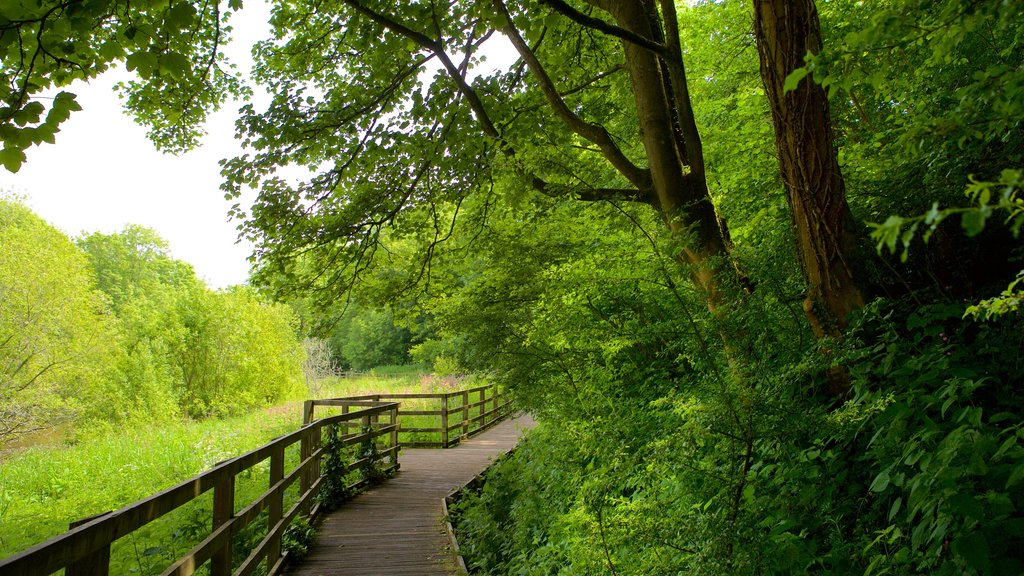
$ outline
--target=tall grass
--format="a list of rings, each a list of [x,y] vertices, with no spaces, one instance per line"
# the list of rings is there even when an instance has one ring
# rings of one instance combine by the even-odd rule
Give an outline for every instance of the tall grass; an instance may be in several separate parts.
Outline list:
[[[7,556],[66,531],[70,522],[120,508],[204,471],[215,464],[255,448],[280,435],[296,429],[301,423],[301,400],[294,401],[239,417],[220,420],[184,421],[152,428],[141,427],[96,437],[81,435],[84,439],[71,445],[43,446],[26,449],[0,462],[0,557]],[[112,573],[152,573],[183,552],[209,532],[210,504],[208,495],[116,543],[113,550]],[[458,384],[414,371],[387,376],[374,373],[335,379],[321,385],[321,396],[332,397],[379,393],[412,393],[437,391]],[[239,476],[237,490],[239,503],[251,491],[254,497],[265,488],[265,479],[254,473]],[[289,454],[287,468],[297,463],[297,454]]]

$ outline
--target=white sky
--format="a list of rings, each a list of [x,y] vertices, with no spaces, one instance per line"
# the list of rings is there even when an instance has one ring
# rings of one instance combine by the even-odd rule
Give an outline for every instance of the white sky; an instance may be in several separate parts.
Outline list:
[[[71,236],[97,231],[108,233],[118,232],[127,224],[137,224],[154,229],[169,243],[173,257],[192,263],[198,275],[216,289],[246,282],[248,276],[251,245],[237,242],[237,222],[228,221],[227,213],[232,203],[223,198],[218,160],[235,156],[242,150],[234,138],[234,121],[239,104],[229,102],[208,121],[202,147],[180,156],[159,153],[145,137],[145,130],[125,115],[113,87],[118,79],[128,78],[123,70],[112,70],[89,83],[68,87],[84,110],[72,114],[56,136],[56,143],[29,148],[27,161],[16,175],[0,167],[0,190],[24,197],[36,214]],[[268,35],[269,6],[259,1],[247,1],[244,11],[232,18],[234,42],[224,50],[228,56],[246,74],[251,63],[250,46]],[[513,50],[504,38],[487,51],[490,57],[487,68],[507,66],[516,59]],[[263,108],[257,95],[257,109]]]
[[[120,231],[128,223],[154,228],[170,245],[173,257],[192,263],[198,275],[216,289],[246,282],[251,248],[247,243],[237,243],[237,222],[229,222],[227,213],[232,203],[225,200],[220,189],[219,159],[235,156],[241,149],[233,138],[237,103],[227,103],[206,125],[207,136],[200,148],[180,156],[159,153],[145,137],[145,130],[125,115],[113,87],[117,80],[129,77],[121,70],[113,70],[86,84],[78,84],[66,89],[76,94],[83,111],[73,113],[56,136],[56,143],[29,148],[27,161],[16,175],[0,167],[0,189],[25,197],[29,206],[45,220],[72,236],[95,231],[109,233]],[[235,43],[227,49],[230,59],[246,72],[250,63],[249,46],[266,35],[267,7],[258,2],[247,2],[244,12],[233,19]]]

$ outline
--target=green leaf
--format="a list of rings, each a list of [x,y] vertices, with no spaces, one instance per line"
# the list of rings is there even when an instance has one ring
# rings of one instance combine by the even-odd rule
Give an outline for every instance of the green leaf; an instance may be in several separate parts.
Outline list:
[[[0,151],[0,161],[7,170],[13,173],[17,173],[26,159],[26,155],[23,150],[16,148],[5,148]]]
[[[195,8],[192,4],[185,2],[179,2],[173,6],[168,10],[166,18],[169,25],[182,29],[188,28],[194,22],[197,12]]]
[[[796,89],[801,80],[807,76],[811,71],[806,67],[802,67],[796,69],[787,76],[784,82],[783,89],[783,93],[787,93]]]
[[[177,80],[182,80],[188,76],[191,72],[191,63],[185,56],[177,52],[167,52],[160,58],[160,69],[167,72],[173,78]]]
[[[140,77],[145,78],[151,77],[158,67],[158,60],[157,55],[147,50],[142,50],[129,55],[126,60],[126,66],[129,71],[137,71]]]
[[[967,565],[982,573],[989,573],[990,565],[990,551],[986,538],[977,532],[973,532],[953,542],[952,548],[956,554],[963,558]]]
[[[888,470],[881,472],[874,480],[870,486],[870,490],[874,492],[881,492],[885,490],[888,486],[890,482],[890,476]]]
[[[902,498],[897,497],[891,506],[888,515],[888,520],[892,521],[901,508],[902,506]]]
[[[986,215],[980,210],[970,210],[963,213],[961,220],[961,224],[966,234],[970,237],[978,236],[985,226]]]

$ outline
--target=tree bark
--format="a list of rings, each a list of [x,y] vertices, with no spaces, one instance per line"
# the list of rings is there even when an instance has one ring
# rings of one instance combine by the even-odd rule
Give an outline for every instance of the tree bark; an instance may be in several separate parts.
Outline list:
[[[853,310],[863,305],[863,297],[851,267],[851,255],[855,242],[850,211],[846,201],[844,180],[838,164],[827,96],[823,88],[808,78],[801,81],[794,90],[784,92],[784,83],[789,74],[803,66],[806,53],[818,53],[821,49],[821,34],[817,11],[813,0],[754,0],[754,27],[761,65],[760,70],[772,113],[777,154],[789,205],[801,267],[807,287],[807,295],[803,307],[814,333],[819,337],[840,335],[846,326],[845,318]]]
[[[680,53],[672,49],[657,53],[638,43],[623,39],[625,67],[630,77],[643,145],[648,159],[652,183],[659,207],[671,231],[686,240],[681,258],[690,265],[692,278],[705,292],[709,306],[713,311],[722,299],[713,258],[727,255],[726,246],[707,187],[702,153],[687,93],[672,93],[672,87],[685,79]],[[652,0],[609,2],[603,6],[622,29],[658,44],[665,38],[656,6]],[[675,71],[676,79],[666,76]]]
[[[787,92],[784,88],[786,78],[795,70],[803,66],[806,53],[819,53],[822,45],[818,14],[813,0],[753,0],[755,37],[760,58],[760,71],[772,113],[777,154],[789,206],[799,260],[808,292],[802,307],[816,337],[841,337],[849,312],[863,305],[863,297],[851,266],[851,255],[855,245],[851,214],[845,198],[845,184],[838,164],[827,96],[823,88],[808,78],[801,80],[795,89]],[[840,366],[828,370],[830,394],[841,397],[849,393],[849,377]]]

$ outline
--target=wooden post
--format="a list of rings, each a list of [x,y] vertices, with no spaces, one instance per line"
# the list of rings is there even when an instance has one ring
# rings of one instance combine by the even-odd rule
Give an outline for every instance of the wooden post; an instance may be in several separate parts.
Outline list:
[[[270,456],[269,487],[272,487],[283,479],[284,473],[284,444],[277,444]],[[281,521],[283,515],[283,490],[279,490],[271,499],[269,503],[268,522],[268,533]],[[268,546],[267,567],[273,567],[281,556],[281,539],[279,535],[271,541]]]
[[[478,429],[484,427],[486,420],[486,392],[487,388],[485,387],[480,389],[478,393],[479,395],[479,420]]]
[[[498,420],[502,415],[498,412],[499,408],[499,394],[498,389],[496,384],[492,385],[493,393],[493,412],[492,421]]]
[[[305,400],[303,406],[303,425],[309,424],[313,419],[314,404],[312,400]]]
[[[379,429],[379,413],[375,413],[369,417],[369,424],[370,428],[369,433],[371,436],[370,441],[373,445],[377,445],[377,438],[372,436],[375,431]]]
[[[342,421],[341,427],[342,425],[343,434],[347,435],[349,433],[350,425],[350,420],[346,419]],[[342,404],[341,409],[342,415],[347,415],[350,410],[350,406],[346,404]]]
[[[461,392],[462,404],[462,437],[464,438],[468,437],[469,431],[469,393],[465,390]]]
[[[214,489],[213,516],[212,529],[215,530],[232,519],[234,512],[234,474],[227,474],[219,480]],[[214,552],[211,561],[211,576],[230,576],[232,572],[232,549],[230,537],[220,548]]]
[[[449,432],[448,427],[449,421],[448,416],[449,394],[444,392],[441,397],[441,448],[448,448],[449,444]]]
[[[312,433],[310,445],[310,457],[322,446],[322,441],[324,426],[316,426]],[[319,478],[321,474],[321,469],[320,465],[322,454],[315,458],[310,468],[308,486],[311,487]],[[305,512],[308,516],[311,503],[307,508]]]
[[[68,565],[65,569],[65,576],[106,576],[109,574],[110,542],[88,555]],[[105,513],[79,520],[69,524],[69,530],[90,522],[98,518],[109,514],[110,512]]]
[[[395,449],[392,452],[392,466],[398,466],[399,451],[397,447],[399,443],[398,434],[399,430],[398,413],[398,406],[396,405],[389,411],[391,422],[394,426],[391,432],[389,442],[389,448]]]
[[[369,416],[363,416],[361,420],[361,433],[366,434],[368,438],[363,442],[373,442],[375,439],[368,437],[372,432],[371,420]],[[356,455],[359,459],[367,457],[367,454],[364,452]],[[372,461],[370,464],[372,465]]]
[[[314,426],[304,430],[300,440],[300,464],[306,460],[312,453],[312,435],[314,431]],[[310,475],[307,468],[307,471],[299,475],[299,491],[300,497],[308,491],[311,485]],[[307,516],[311,510],[308,498],[300,509],[300,514]]]

